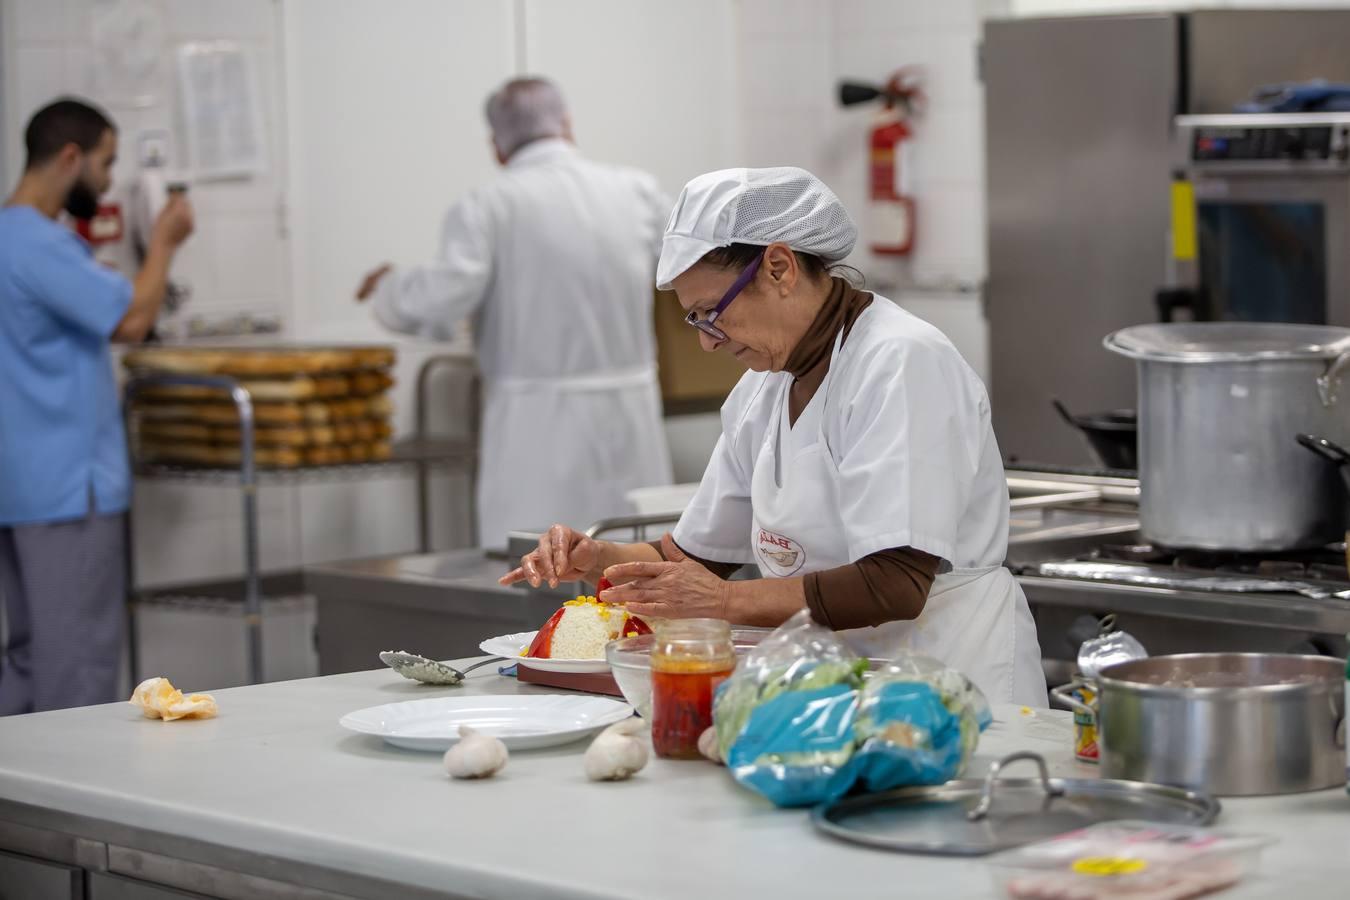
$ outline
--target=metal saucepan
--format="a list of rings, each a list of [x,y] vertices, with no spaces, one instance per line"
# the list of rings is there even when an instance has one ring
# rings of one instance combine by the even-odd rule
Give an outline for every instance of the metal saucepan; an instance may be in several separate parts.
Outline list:
[[[1093,454],[1103,466],[1112,469],[1137,470],[1137,416],[1134,410],[1119,410],[1079,415],[1071,413],[1059,399],[1052,399],[1052,405],[1061,417],[1070,425],[1081,432]]]
[[[1167,784],[1223,796],[1286,794],[1345,785],[1345,662],[1331,657],[1271,654],[1216,653],[1160,656],[1123,663],[1105,669],[1098,680],[1099,697],[1092,706],[1061,696],[1076,711],[1096,713],[1102,777]]]

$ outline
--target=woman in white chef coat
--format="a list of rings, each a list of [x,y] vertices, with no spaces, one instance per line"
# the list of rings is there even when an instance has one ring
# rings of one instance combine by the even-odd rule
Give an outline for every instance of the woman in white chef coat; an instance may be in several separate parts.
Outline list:
[[[828,269],[852,251],[857,230],[835,195],[808,171],[794,168],[720,170],[695,178],[684,188],[665,231],[657,286],[675,291],[705,350],[732,353],[749,368],[721,408],[723,430],[696,495],[672,533],[657,544],[620,544],[594,540],[564,525],[555,525],[502,583],[548,584],[605,577],[616,585],[601,597],[643,615],[673,617],[712,616],[743,624],[776,626],[803,608],[868,655],[885,657],[907,648],[935,657],[971,676],[991,701],[1045,705],[1046,693],[1035,626],[1021,589],[1003,563],[1007,545],[1009,498],[984,386],[941,332],[883,298],[857,290]],[[764,578],[728,581],[730,573],[753,561]]]

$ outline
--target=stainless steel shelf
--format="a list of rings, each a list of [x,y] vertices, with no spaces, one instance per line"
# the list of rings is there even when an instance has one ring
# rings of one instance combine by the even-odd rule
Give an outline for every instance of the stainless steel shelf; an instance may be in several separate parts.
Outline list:
[[[413,439],[396,443],[391,459],[374,461],[318,466],[276,467],[256,466],[258,484],[280,484],[338,482],[356,481],[418,466],[442,467],[472,463],[476,457],[476,440]],[[138,463],[134,471],[135,477],[150,480],[164,480],[237,487],[240,481],[240,469],[236,467],[193,466],[181,464]]]
[[[430,544],[429,476],[432,468],[459,464],[474,483],[477,477],[477,436],[480,413],[475,401],[466,436],[460,439],[433,438],[429,435],[427,401],[430,373],[437,368],[460,368],[469,379],[475,399],[478,392],[478,376],[473,364],[458,356],[440,355],[425,359],[418,373],[415,398],[416,437],[396,443],[390,460],[293,468],[263,468],[256,463],[254,401],[245,385],[231,377],[162,373],[137,373],[124,385],[125,411],[129,418],[136,395],[148,386],[169,385],[207,387],[227,392],[236,407],[240,432],[240,465],[225,467],[152,464],[138,461],[132,444],[132,469],[138,478],[208,486],[230,487],[240,491],[243,523],[244,617],[248,632],[248,669],[251,683],[262,681],[261,602],[257,489],[266,484],[335,483],[365,479],[411,466],[417,478],[419,549],[425,552]],[[129,664],[132,683],[139,681],[139,653],[133,616],[141,599],[135,586],[134,549],[127,541],[128,610],[131,616]],[[468,502],[471,518],[475,518],[474,487],[470,488]]]

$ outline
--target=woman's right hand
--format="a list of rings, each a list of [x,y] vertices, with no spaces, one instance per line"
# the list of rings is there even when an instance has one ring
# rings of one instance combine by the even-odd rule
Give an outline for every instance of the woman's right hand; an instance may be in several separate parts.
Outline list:
[[[546,583],[555,589],[561,582],[580,581],[597,568],[600,560],[600,542],[563,524],[556,524],[540,537],[539,546],[521,558],[521,565],[498,580],[501,585],[508,586],[525,580],[536,589]]]

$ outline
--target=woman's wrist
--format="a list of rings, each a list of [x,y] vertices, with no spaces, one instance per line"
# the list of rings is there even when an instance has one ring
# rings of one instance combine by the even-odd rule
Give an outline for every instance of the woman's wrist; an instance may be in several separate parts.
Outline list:
[[[756,579],[724,582],[723,618],[735,624],[773,628],[780,625],[797,612],[806,607],[803,577],[776,579]]]
[[[583,580],[594,586],[598,585],[606,569],[620,561],[615,558],[615,545],[608,541],[595,541],[597,548],[596,565],[583,576]]]
[[[719,579],[721,583],[719,587],[720,595],[721,613],[719,617],[733,624],[737,624],[741,621],[739,617],[744,593],[743,587],[750,582],[737,582]]]

